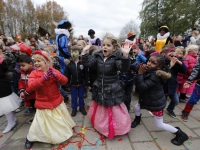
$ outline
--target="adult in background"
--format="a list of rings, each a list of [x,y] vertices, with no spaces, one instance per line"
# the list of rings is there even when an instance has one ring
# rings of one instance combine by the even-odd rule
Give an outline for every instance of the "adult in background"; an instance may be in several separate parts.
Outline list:
[[[88,37],[89,42],[93,45],[97,45],[100,49],[101,47],[101,43],[100,39],[94,36],[95,35],[95,31],[92,29],[91,28],[88,32],[89,38]]]
[[[166,26],[161,26],[159,29],[159,33],[157,35],[157,39],[155,40],[156,50],[158,52],[160,52],[165,45],[172,43],[172,40],[170,36],[169,28]]]

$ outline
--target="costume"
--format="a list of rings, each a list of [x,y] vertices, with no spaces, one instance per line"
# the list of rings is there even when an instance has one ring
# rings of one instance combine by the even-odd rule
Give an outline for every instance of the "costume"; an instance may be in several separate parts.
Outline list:
[[[126,107],[123,101],[125,100],[125,96],[123,86],[124,88],[124,83],[118,79],[117,72],[119,70],[125,72],[129,70],[130,66],[130,62],[129,58],[123,58],[120,50],[117,50],[108,57],[106,59],[101,51],[95,54],[92,58],[88,59],[88,54],[82,56],[82,60],[85,67],[93,68],[97,68],[97,78],[93,85],[92,91],[92,95],[93,101],[88,112],[88,116],[91,122],[95,129],[107,137],[111,139],[116,135],[122,135],[128,133],[130,129],[131,120]]]
[[[160,52],[165,45],[172,43],[172,40],[170,36],[169,28],[166,26],[161,26],[159,29],[159,33],[157,35],[157,39],[155,40],[156,50],[158,52]],[[165,33],[162,37],[160,34],[160,31],[163,30],[165,31]]]
[[[101,43],[100,39],[94,36],[94,38],[88,37],[89,42],[93,45],[97,45],[100,49],[101,47]],[[95,31],[91,29],[88,31],[88,35],[93,34],[95,34]]]
[[[58,85],[58,83],[62,85],[67,83],[67,78],[61,74],[57,69],[51,68],[53,72],[57,73],[57,78],[52,77],[47,81],[44,82],[42,77],[44,76],[44,72],[43,71],[35,70],[30,73],[28,84],[29,86],[27,90],[28,93],[35,91],[36,95],[36,99],[35,106],[37,109],[35,116],[28,133],[27,138],[30,142],[37,141],[44,142],[54,144],[58,144],[63,142],[70,138],[73,134],[72,128],[76,125],[75,124],[74,122],[71,118],[69,114],[63,101],[63,97],[61,96],[60,91]]]

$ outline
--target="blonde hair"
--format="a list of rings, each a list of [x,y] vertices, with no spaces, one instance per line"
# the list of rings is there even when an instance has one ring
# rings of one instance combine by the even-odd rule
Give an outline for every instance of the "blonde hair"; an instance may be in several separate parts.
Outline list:
[[[117,39],[111,37],[107,37],[102,41],[109,40],[110,40],[114,48],[119,49],[121,49],[121,47],[117,40]]]
[[[7,41],[8,40],[12,42],[14,42],[14,39],[11,37],[7,37]]]
[[[199,31],[195,30],[192,32],[192,33],[196,35],[199,35]]]
[[[48,50],[46,51],[40,51],[45,55],[46,55],[49,60],[50,66],[52,66],[52,63],[53,61],[50,54],[49,54]],[[32,58],[34,59],[39,58],[43,60],[47,65],[48,63],[48,62],[42,55],[38,54],[34,54]]]
[[[84,47],[88,45],[87,44],[84,40],[78,40],[77,43],[78,45],[78,41],[79,42],[83,43]]]
[[[177,46],[175,50],[175,54],[177,52],[182,52],[183,54],[184,57],[186,53],[186,49],[185,51],[184,47],[180,46]]]
[[[187,46],[186,49],[186,55],[191,51],[193,51],[197,49],[198,50],[199,50],[199,46],[194,44],[191,44]]]

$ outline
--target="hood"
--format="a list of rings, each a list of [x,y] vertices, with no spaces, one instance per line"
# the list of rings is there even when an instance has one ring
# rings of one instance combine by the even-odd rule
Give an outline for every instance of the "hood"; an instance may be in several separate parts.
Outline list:
[[[157,39],[159,40],[162,40],[169,37],[170,36],[170,32],[165,33],[162,37],[159,32],[157,35]]]
[[[171,78],[171,73],[166,72],[161,70],[157,70],[156,72],[156,76],[159,77],[161,78],[159,79],[161,79],[163,83],[165,83],[167,79]]]
[[[58,35],[60,34],[64,34],[68,37],[66,38],[69,38],[70,34],[68,30],[64,29],[55,29],[55,33]]]

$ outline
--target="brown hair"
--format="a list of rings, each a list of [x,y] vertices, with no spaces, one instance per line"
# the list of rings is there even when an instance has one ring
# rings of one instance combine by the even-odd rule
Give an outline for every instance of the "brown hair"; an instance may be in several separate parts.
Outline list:
[[[165,53],[166,54],[172,51],[175,51],[175,46],[172,44],[169,44],[165,45],[162,49],[160,53]]]
[[[103,40],[107,40],[106,39],[111,41],[112,44],[114,48],[119,49],[121,49],[121,47],[117,40],[117,39],[111,37],[107,37]]]
[[[80,47],[76,45],[75,45],[71,47],[71,52],[76,51],[77,50],[80,54],[81,52],[81,47]]]

